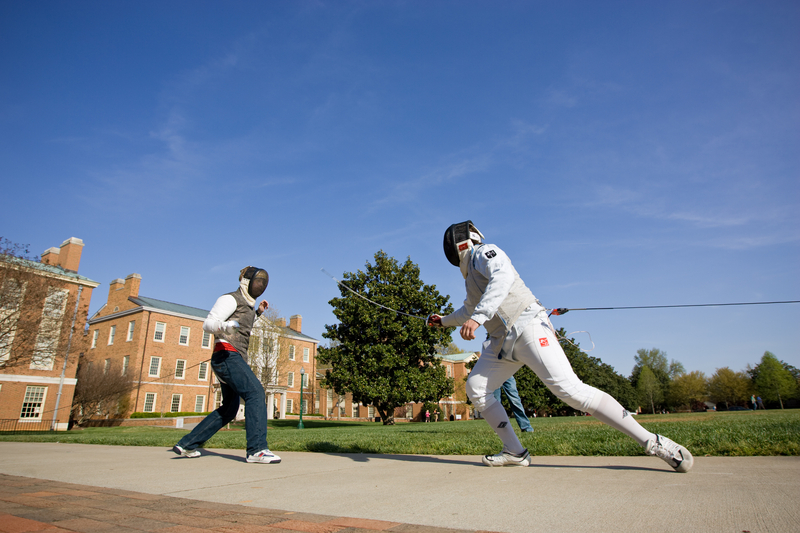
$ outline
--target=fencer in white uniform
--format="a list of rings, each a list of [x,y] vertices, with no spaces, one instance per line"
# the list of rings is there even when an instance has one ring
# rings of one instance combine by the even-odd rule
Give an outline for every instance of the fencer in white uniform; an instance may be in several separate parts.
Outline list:
[[[481,355],[467,380],[466,391],[475,408],[491,426],[503,443],[503,450],[498,454],[485,456],[482,461],[488,466],[528,466],[530,462],[529,452],[521,444],[501,403],[492,394],[523,365],[530,367],[550,390],[560,399],[575,409],[585,412],[631,437],[644,447],[647,454],[659,456],[680,473],[691,469],[693,461],[691,453],[685,448],[667,438],[647,431],[610,395],[582,382],[574,372],[559,342],[546,310],[525,285],[506,254],[495,245],[483,243],[483,236],[469,220],[449,227],[445,233],[444,242],[445,255],[452,264],[459,266],[465,281],[467,294],[463,306],[447,316],[431,315],[428,325],[444,327],[461,326],[460,335],[466,340],[474,339],[477,328],[483,325],[490,336],[483,344]]]

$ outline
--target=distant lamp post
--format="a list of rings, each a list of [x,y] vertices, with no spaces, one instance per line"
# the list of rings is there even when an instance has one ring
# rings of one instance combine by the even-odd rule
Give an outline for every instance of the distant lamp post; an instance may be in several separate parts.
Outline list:
[[[303,420],[303,397],[304,377],[305,373],[303,368],[301,367],[300,373],[301,375],[301,392],[300,407],[300,411],[298,429],[304,429]]]

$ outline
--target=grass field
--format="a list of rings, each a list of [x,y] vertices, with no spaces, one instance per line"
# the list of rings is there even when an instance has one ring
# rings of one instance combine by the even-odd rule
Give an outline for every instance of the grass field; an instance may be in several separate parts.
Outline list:
[[[304,420],[305,429],[297,429],[297,420],[270,420],[268,438],[272,451],[298,451],[332,453],[413,454],[440,455],[483,455],[497,452],[502,444],[483,420],[433,423],[402,423],[392,426],[384,426],[378,423],[327,421],[312,418]],[[637,416],[637,420],[650,431],[662,434],[684,445],[697,456],[800,455],[800,410],[727,412]],[[521,434],[521,441],[533,455],[569,455],[630,456],[643,454],[642,450],[633,440],[589,417],[532,418],[534,433]],[[146,427],[119,427],[115,428],[91,428],[57,433],[10,435],[0,435],[0,441],[50,442],[171,447],[187,431],[170,428]],[[245,449],[245,434],[241,427],[232,426],[232,430],[223,430],[206,443],[207,448]]]

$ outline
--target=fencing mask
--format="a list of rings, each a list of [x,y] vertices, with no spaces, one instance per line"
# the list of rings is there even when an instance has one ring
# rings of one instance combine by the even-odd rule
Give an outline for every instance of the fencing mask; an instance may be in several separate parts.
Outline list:
[[[480,243],[484,237],[482,233],[474,226],[471,220],[449,226],[445,232],[443,242],[444,253],[451,264],[458,267],[461,263],[461,259],[468,254],[472,244]]]
[[[262,295],[266,288],[269,282],[269,276],[266,270],[251,266],[248,266],[241,270],[240,275],[240,282],[243,278],[249,280],[247,291],[250,296],[255,299]]]

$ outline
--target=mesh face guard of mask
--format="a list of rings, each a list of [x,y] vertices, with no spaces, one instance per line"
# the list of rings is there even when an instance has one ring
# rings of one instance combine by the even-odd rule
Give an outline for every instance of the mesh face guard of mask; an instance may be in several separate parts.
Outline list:
[[[251,266],[249,266],[241,271],[240,280],[244,278],[249,280],[248,289],[248,294],[253,298],[257,298],[262,295],[269,283],[269,276],[266,270]]]
[[[445,232],[443,242],[444,253],[450,263],[455,266],[460,266],[461,255],[465,253],[469,248],[469,242],[481,242],[484,237],[482,233],[474,226],[471,220],[451,225]]]

